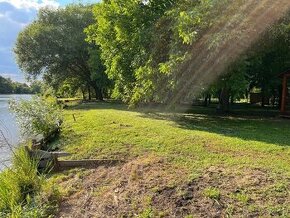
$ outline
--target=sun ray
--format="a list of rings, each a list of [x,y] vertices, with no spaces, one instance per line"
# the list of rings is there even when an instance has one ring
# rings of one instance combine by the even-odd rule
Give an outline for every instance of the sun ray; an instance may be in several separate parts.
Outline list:
[[[174,93],[169,104],[171,106],[177,103],[188,93],[193,93],[197,94],[201,91],[201,87],[208,86],[220,76],[229,65],[251,46],[254,42],[258,40],[261,35],[265,31],[282,17],[283,17],[290,7],[290,1],[282,0],[278,2],[273,0],[264,0],[258,1],[252,0],[250,1],[242,1],[238,11],[233,10],[233,14],[226,14],[231,18],[222,22],[214,24],[201,38],[198,42],[192,46],[190,58],[177,70],[180,70],[179,78],[177,78],[180,87],[176,93]],[[211,41],[218,35],[232,36],[224,39],[215,49],[209,49]],[[233,1],[231,6],[229,6],[229,10],[236,6]]]

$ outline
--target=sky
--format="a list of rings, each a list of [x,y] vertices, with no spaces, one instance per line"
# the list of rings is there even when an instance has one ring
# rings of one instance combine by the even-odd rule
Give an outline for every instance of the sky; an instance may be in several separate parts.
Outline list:
[[[18,33],[36,17],[38,10],[42,7],[46,6],[57,7],[61,7],[71,3],[91,3],[98,2],[98,0],[39,0],[0,0],[0,76],[8,77],[15,81],[25,82],[24,75],[17,66],[13,52],[14,43],[15,43]]]

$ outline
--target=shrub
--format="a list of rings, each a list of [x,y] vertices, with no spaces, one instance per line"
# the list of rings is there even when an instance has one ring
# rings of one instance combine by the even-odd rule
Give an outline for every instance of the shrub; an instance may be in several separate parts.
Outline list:
[[[9,108],[14,112],[22,133],[24,135],[36,135],[41,134],[45,136],[49,135],[53,131],[60,126],[61,120],[61,112],[55,101],[51,100],[47,101],[39,97],[34,97],[30,100],[13,100],[9,102]]]

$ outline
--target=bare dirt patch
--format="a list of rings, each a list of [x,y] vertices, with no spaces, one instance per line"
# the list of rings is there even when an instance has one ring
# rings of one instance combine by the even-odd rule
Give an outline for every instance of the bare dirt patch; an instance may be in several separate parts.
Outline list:
[[[281,175],[270,176],[268,172],[260,169],[243,169],[235,170],[222,167],[211,167],[205,170],[200,177],[188,182],[188,178],[189,172],[180,167],[175,167],[166,160],[161,158],[146,156],[122,165],[110,167],[101,167],[97,169],[81,171],[75,174],[72,173],[63,179],[61,183],[63,187],[69,190],[69,195],[62,201],[58,217],[133,217],[142,214],[142,217],[184,217],[188,215],[193,215],[193,217],[231,217],[286,216],[290,215],[288,205],[290,205],[289,187],[289,181]],[[216,191],[211,195],[204,194],[207,189]]]

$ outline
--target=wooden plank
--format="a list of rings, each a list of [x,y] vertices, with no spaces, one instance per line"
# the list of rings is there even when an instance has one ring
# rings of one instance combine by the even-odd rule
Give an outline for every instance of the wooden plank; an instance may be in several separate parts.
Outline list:
[[[59,157],[63,157],[68,156],[71,154],[64,152],[51,152],[40,150],[30,150],[26,145],[25,147],[29,154],[31,158],[35,158],[40,160],[39,163],[39,169],[41,170],[47,168],[48,166],[52,168],[54,171],[63,170],[67,169],[80,167],[83,168],[95,168],[99,166],[111,166],[121,162],[120,160],[110,159],[95,159],[73,160],[58,160]]]
[[[105,166],[103,165],[108,166],[116,164],[120,162],[119,160],[100,160],[92,159],[94,160],[88,159],[84,160],[69,160],[57,161],[57,163],[58,167],[62,169],[65,168],[83,167],[85,168],[88,167],[92,167]]]
[[[64,157],[71,156],[71,154],[66,152],[50,152],[53,156],[58,158],[59,157]]]

